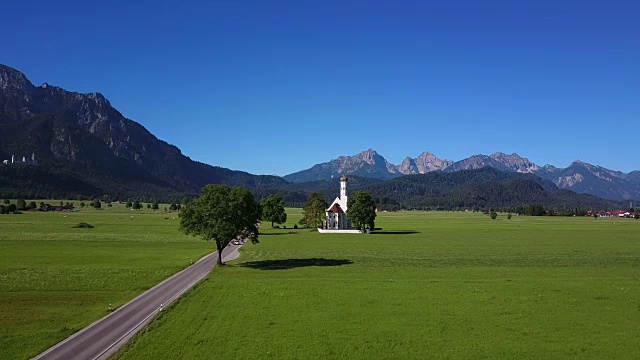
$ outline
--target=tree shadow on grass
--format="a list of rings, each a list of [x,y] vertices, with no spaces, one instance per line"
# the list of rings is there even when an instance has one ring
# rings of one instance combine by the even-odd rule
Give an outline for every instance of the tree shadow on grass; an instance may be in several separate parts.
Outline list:
[[[404,235],[415,234],[419,233],[418,231],[410,230],[400,230],[396,231],[372,231],[371,234],[378,234],[397,235]]]
[[[261,232],[260,231],[259,236],[272,236],[285,235],[296,234],[299,232],[293,231],[288,231],[286,232],[267,232],[263,233]]]
[[[266,260],[246,262],[236,266],[262,270],[284,270],[302,267],[317,266],[323,267],[328,266],[340,266],[353,264],[353,261],[346,259],[337,259],[315,258],[310,258],[306,259],[290,259]]]

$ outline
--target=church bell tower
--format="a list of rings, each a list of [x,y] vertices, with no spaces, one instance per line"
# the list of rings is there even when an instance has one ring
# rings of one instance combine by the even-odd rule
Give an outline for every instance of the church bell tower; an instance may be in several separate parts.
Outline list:
[[[340,179],[340,197],[341,201],[345,206],[346,207],[347,201],[347,183],[348,179],[347,177],[343,175]],[[345,207],[345,209],[346,212],[346,208]]]

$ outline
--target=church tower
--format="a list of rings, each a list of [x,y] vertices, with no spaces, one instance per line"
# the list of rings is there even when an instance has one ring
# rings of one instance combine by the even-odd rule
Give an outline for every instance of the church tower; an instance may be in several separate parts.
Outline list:
[[[348,179],[347,177],[343,175],[340,179],[340,199],[342,203],[344,206],[344,211],[348,210],[347,209],[347,183]]]

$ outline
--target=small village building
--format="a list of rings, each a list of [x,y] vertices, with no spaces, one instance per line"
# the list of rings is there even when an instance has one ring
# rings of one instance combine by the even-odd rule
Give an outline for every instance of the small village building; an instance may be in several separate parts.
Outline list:
[[[617,210],[616,213],[617,216],[621,218],[629,218],[633,217],[633,214],[628,211],[622,210]]]
[[[600,211],[598,214],[599,217],[607,218],[614,217],[614,215],[610,212],[604,211]]]
[[[35,157],[35,153],[32,153],[31,157],[29,159],[25,156],[23,156],[21,161],[16,159],[15,155],[11,155],[11,160],[4,160],[3,159],[2,164],[6,165],[11,164],[28,164],[32,165],[37,164],[37,161]]]
[[[46,211],[44,212],[53,211],[65,211],[65,207],[61,205],[58,206],[58,205],[43,204],[37,209],[40,211]]]
[[[625,210],[618,210],[611,212],[602,210],[598,211],[594,211],[590,210],[588,211],[587,212],[587,216],[593,216],[595,215],[599,217],[608,218],[616,218],[614,217],[623,218],[634,218],[635,214],[633,212]]]

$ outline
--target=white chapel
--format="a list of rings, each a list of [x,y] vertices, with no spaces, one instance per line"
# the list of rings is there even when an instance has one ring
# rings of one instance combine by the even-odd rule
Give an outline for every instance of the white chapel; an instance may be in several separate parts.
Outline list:
[[[347,183],[348,179],[345,175],[340,178],[340,196],[334,200],[326,211],[325,229],[330,230],[339,230],[352,228],[351,221],[347,217]]]

